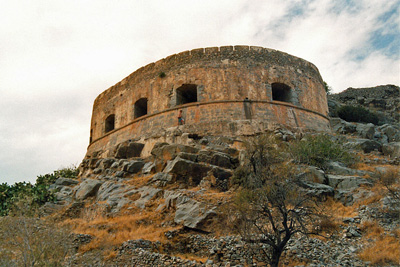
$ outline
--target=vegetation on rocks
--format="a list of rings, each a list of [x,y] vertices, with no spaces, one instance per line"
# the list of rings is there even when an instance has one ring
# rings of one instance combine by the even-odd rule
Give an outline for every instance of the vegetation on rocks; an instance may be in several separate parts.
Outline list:
[[[50,174],[40,175],[38,176],[35,184],[33,185],[28,182],[19,182],[12,185],[5,183],[0,184],[0,216],[4,216],[10,213],[14,209],[16,204],[22,201],[26,203],[27,206],[34,208],[36,208],[46,203],[47,202],[51,202],[55,200],[55,197],[53,192],[49,190],[49,186],[55,182],[59,177],[70,178],[76,178],[78,173],[77,167],[68,167],[61,169],[57,170]]]
[[[300,140],[296,140],[290,147],[290,151],[294,159],[299,163],[315,166],[325,170],[326,164],[330,161],[338,161],[343,163],[348,166],[350,166],[356,162],[356,156],[347,150],[349,149],[344,148],[342,144],[332,138],[332,136],[320,134],[318,135],[309,135]]]
[[[340,107],[337,112],[338,116],[342,119],[349,122],[357,122],[372,123],[376,125],[377,125],[379,121],[379,117],[374,113],[368,110],[361,106],[355,106],[345,105],[341,107]]]
[[[280,143],[271,135],[263,135],[250,140],[246,145],[245,163],[236,173],[234,178],[242,187],[236,197],[234,205],[233,224],[246,243],[251,244],[251,248],[262,251],[264,256],[263,261],[267,262],[272,266],[278,266],[280,258],[288,243],[295,235],[300,234],[306,235],[317,234],[318,228],[318,223],[323,217],[312,197],[296,185],[296,175],[295,168],[292,164],[287,162],[288,158],[279,147]]]

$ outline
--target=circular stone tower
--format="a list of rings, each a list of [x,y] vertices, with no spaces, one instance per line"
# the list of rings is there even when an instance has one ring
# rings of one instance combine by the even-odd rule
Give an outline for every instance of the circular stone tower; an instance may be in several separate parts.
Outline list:
[[[243,46],[222,46],[196,49],[173,55],[142,67],[98,96],[94,103],[91,123],[90,140],[87,155],[95,153],[104,157],[117,145],[128,140],[132,140],[144,144],[145,148],[142,152],[144,157],[156,142],[165,141],[172,136],[179,136],[179,132],[188,133],[197,136],[209,135],[240,136],[250,135],[283,126],[292,130],[305,131],[330,131],[329,124],[327,100],[323,82],[318,70],[314,65],[304,60],[282,52],[261,47]],[[184,125],[178,125],[178,118],[180,110],[184,121]]]

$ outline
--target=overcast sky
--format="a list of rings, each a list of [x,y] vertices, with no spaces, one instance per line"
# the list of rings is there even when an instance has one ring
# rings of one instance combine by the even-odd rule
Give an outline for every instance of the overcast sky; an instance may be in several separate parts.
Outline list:
[[[180,0],[121,0],[65,1],[51,0],[0,0],[0,182],[35,181],[37,175],[49,173],[57,169],[79,163],[84,157],[88,143],[92,105],[96,96],[142,66],[179,52],[204,47],[230,45],[251,45],[272,48],[306,59],[318,67],[323,78],[336,92],[352,87],[370,87],[383,84],[400,84],[400,9],[400,0]]]

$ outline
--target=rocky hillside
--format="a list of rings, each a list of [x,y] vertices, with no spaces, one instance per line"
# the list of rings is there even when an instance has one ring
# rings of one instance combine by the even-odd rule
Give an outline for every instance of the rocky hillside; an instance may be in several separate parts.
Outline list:
[[[343,105],[357,106],[356,105],[362,106],[380,115],[380,124],[389,123],[400,123],[400,91],[399,86],[391,85],[381,85],[376,87],[366,88],[349,88],[338,94],[333,94],[328,96],[328,103],[331,117],[336,117],[338,108]]]
[[[46,203],[41,209],[41,215],[52,223],[47,226],[51,233],[56,233],[51,225],[67,229],[68,233],[65,244],[71,244],[62,264],[66,266],[267,266],[262,250],[249,249],[251,245],[239,235],[230,219],[235,212],[231,207],[240,186],[234,183],[234,177],[245,161],[244,145],[245,139],[210,136],[196,136],[189,133],[179,133],[188,141],[184,144],[166,143],[156,143],[149,158],[137,157],[143,147],[132,141],[119,144],[115,149],[113,157],[105,158],[85,158],[79,167],[79,177],[75,179],[60,177],[50,188],[55,191],[56,202]],[[290,241],[282,257],[281,266],[400,266],[400,203],[399,199],[400,129],[398,118],[399,106],[399,86],[381,86],[367,89],[349,89],[340,94],[330,96],[331,115],[339,106],[357,103],[380,113],[384,124],[378,125],[363,123],[347,122],[337,117],[332,117],[332,132],[327,138],[353,155],[354,159],[346,161],[322,159],[314,164],[299,162],[294,154],[288,155],[287,162],[296,166],[297,186],[316,200],[329,219],[314,227],[323,229],[317,235],[305,237],[297,234]],[[309,135],[281,128],[270,133],[285,147],[289,148],[312,139],[316,134]],[[3,260],[5,266],[17,266],[17,260]],[[7,250],[0,245],[0,256]]]

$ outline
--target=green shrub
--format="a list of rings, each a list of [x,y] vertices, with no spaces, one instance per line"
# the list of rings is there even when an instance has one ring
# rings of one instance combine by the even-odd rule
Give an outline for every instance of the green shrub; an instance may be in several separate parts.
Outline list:
[[[50,174],[41,175],[37,176],[37,179],[35,185],[25,182],[19,182],[12,185],[5,183],[0,184],[0,216],[4,216],[8,215],[15,205],[17,203],[23,201],[28,207],[36,208],[48,202],[53,202],[55,199],[54,193],[48,189],[50,185],[54,183],[59,177],[72,178],[76,178],[79,170],[75,167],[68,167],[58,170],[57,170]]]
[[[366,109],[360,106],[352,106],[346,105],[341,107],[340,107],[337,112],[337,113],[340,118],[349,122],[357,122],[372,123],[376,125],[378,124],[379,120],[378,116],[374,113],[373,113]]]
[[[296,141],[291,145],[290,150],[294,160],[299,163],[316,166],[322,169],[326,169],[326,163],[329,161],[338,161],[343,163],[348,166],[353,165],[356,161],[356,157],[347,150],[338,142],[332,140],[330,136],[326,135],[318,134],[320,135],[308,136],[299,141]]]

